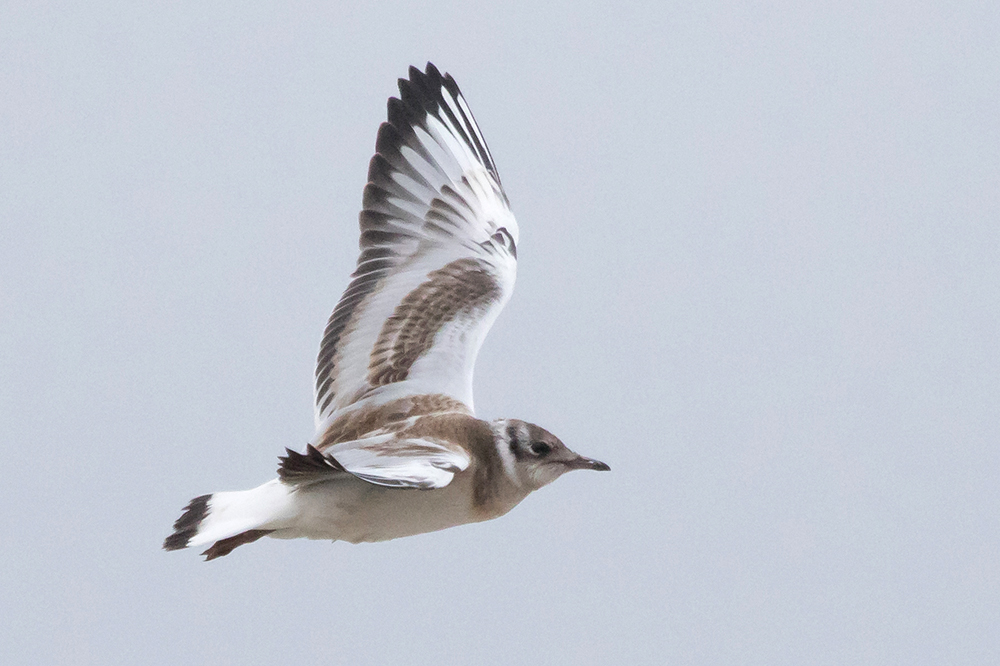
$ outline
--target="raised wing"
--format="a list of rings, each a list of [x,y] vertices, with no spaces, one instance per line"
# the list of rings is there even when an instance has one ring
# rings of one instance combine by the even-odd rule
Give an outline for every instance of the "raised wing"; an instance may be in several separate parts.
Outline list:
[[[399,79],[400,98],[388,101],[388,120],[379,129],[360,214],[361,252],[353,278],[327,323],[318,358],[315,389],[317,426],[321,428],[346,408],[361,401],[381,402],[408,395],[435,394],[451,397],[473,409],[472,378],[475,359],[486,334],[512,292],[515,279],[518,230],[487,145],[455,81],[428,63],[425,73],[411,67],[408,80]]]

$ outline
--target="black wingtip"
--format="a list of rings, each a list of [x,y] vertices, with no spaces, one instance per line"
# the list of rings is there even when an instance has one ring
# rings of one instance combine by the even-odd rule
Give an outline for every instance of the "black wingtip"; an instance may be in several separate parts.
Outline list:
[[[174,533],[167,537],[162,545],[164,549],[170,551],[186,548],[190,540],[197,532],[200,524],[208,512],[208,502],[213,495],[209,494],[193,498],[185,508],[184,512],[173,525]]]
[[[290,449],[286,448],[286,455],[279,458],[278,474],[282,481],[290,483],[298,483],[305,480],[336,473],[342,473],[347,471],[332,457],[324,454],[310,444],[305,454],[301,454]]]
[[[398,80],[398,85],[401,101],[409,108],[411,113],[420,118],[423,113],[436,111],[440,94],[439,90],[442,86],[443,77],[437,67],[428,61],[424,72],[414,66],[410,66],[408,70],[408,78]]]
[[[474,118],[462,108],[453,109],[444,101],[441,90],[445,90],[456,99],[463,97],[458,85],[449,73],[442,74],[434,64],[428,61],[425,73],[410,65],[408,79],[399,79],[400,100],[396,104],[390,99],[388,118],[390,124],[395,126],[403,136],[408,133],[407,124],[421,124],[426,114],[443,114],[447,116],[460,135],[491,173],[497,182],[501,184],[500,178],[487,145],[479,132],[473,129],[476,125]]]

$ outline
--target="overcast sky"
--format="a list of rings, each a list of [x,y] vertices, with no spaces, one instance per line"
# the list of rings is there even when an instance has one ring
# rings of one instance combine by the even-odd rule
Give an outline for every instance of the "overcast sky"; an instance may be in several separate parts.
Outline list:
[[[0,24],[0,454],[0,653],[9,664],[842,664],[983,664],[1000,662],[1000,10],[995,2],[717,3],[403,3],[364,10],[323,3],[5,3]],[[249,488],[272,478],[283,447],[302,448],[313,432],[311,378],[321,333],[357,259],[357,213],[375,136],[398,77],[429,60],[455,75],[490,145],[521,229],[518,287],[482,349],[475,384],[480,417],[522,417],[552,430],[573,449],[611,464],[611,474],[573,473],[542,490],[500,520],[379,544],[263,540],[216,561],[159,549],[185,502],[201,493]]]

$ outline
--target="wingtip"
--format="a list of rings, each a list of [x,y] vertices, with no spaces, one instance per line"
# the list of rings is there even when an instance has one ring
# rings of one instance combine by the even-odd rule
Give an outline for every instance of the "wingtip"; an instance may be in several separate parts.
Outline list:
[[[287,483],[294,484],[315,479],[320,476],[347,472],[337,460],[321,452],[312,445],[308,444],[304,455],[286,447],[286,455],[279,457],[279,466],[277,471],[280,479]]]
[[[444,78],[438,68],[432,63],[428,61],[425,70],[425,76],[437,85],[440,85],[440,83]]]

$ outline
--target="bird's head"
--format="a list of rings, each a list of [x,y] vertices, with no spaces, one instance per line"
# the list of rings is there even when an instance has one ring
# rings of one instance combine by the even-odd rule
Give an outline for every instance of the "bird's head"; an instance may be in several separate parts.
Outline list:
[[[511,419],[497,422],[496,426],[498,448],[505,447],[506,451],[501,450],[501,454],[511,467],[510,471],[520,485],[536,490],[550,483],[566,472],[578,469],[587,469],[607,472],[610,468],[606,463],[582,456],[569,449],[556,436],[539,426],[522,421]]]

